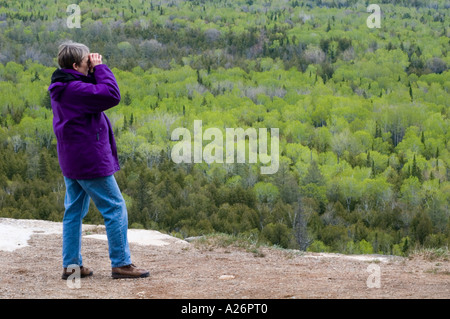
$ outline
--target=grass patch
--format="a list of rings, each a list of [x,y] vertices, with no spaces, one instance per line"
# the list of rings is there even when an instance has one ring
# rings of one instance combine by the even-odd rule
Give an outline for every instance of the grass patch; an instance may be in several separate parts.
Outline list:
[[[439,248],[419,248],[413,251],[409,256],[413,258],[418,257],[424,258],[425,260],[432,261],[449,261],[450,259],[450,255],[449,248],[447,247],[443,247]]]
[[[253,254],[253,256],[262,258],[266,256],[263,250],[268,249],[284,253],[287,259],[294,258],[295,256],[304,254],[304,252],[291,249],[286,249],[276,245],[270,245],[259,240],[257,236],[249,235],[243,235],[241,234],[235,235],[220,233],[214,233],[197,237],[190,242],[197,248],[211,251],[216,248],[224,248],[228,250],[225,252],[230,252],[229,248],[234,248],[241,249],[249,253]]]
[[[192,240],[192,242],[196,248],[201,249],[213,250],[215,248],[235,248],[242,249],[252,254],[256,257],[264,257],[265,255],[261,250],[262,247],[267,247],[266,245],[262,244],[256,239],[252,236],[237,235],[233,235],[221,233],[215,233],[211,234],[205,235]]]
[[[433,274],[437,274],[450,275],[450,271],[444,270],[439,269],[441,268],[436,267],[434,268],[433,268],[423,271],[426,273]]]

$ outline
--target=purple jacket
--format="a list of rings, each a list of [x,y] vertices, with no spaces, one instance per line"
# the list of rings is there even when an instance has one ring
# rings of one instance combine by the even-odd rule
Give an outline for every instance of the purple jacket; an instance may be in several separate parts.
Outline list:
[[[117,154],[116,144],[111,124],[104,111],[117,105],[121,98],[119,88],[112,71],[102,63],[94,68],[94,73],[86,76],[79,72],[71,69],[57,69],[52,76],[52,83],[49,88],[53,113],[53,126],[57,141],[57,147],[59,163],[64,176],[73,179],[89,179],[111,175],[120,169]]]

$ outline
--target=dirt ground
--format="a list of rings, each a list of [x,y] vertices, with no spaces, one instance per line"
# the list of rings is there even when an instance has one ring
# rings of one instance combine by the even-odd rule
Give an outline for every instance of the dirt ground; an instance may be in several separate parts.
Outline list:
[[[450,295],[450,262],[447,258],[433,259],[416,256],[412,258],[404,258],[388,256],[359,256],[331,254],[306,253],[263,247],[251,248],[235,245],[223,245],[218,242],[199,240],[184,244],[178,243],[162,246],[130,244],[133,262],[138,266],[149,269],[151,274],[149,278],[112,280],[106,241],[93,238],[83,238],[83,258],[85,265],[94,269],[94,276],[81,279],[80,288],[69,287],[66,281],[61,280],[61,234],[36,234],[30,236],[29,246],[12,251],[0,251],[0,299],[108,299],[115,298],[138,299],[287,299],[295,298],[304,299],[418,299],[448,299]]]

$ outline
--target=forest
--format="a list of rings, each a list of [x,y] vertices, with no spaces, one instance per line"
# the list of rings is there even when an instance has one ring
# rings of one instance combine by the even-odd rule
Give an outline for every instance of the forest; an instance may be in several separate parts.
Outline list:
[[[284,0],[191,0],[108,0],[104,1],[0,0],[0,217],[61,221],[64,213],[65,184],[58,162],[48,87],[51,75],[57,67],[56,57],[59,44],[66,40],[85,43],[91,51],[100,53],[117,78],[122,97],[120,104],[106,112],[114,128],[121,168],[115,175],[127,203],[130,227],[160,230],[181,238],[224,232],[261,243],[306,251],[407,255],[417,247],[442,248],[450,245],[450,77],[448,52],[450,47],[450,4],[445,0],[378,1],[381,12],[381,28],[368,28],[367,23],[369,1],[351,0],[288,1]],[[192,132],[194,120],[201,120],[204,128],[279,128],[279,168],[275,174],[261,174],[261,163],[175,163],[170,156],[174,143],[170,136],[175,128],[184,127]],[[80,28],[69,28],[67,22],[72,13],[66,9],[71,2],[81,9]],[[103,223],[102,217],[92,202],[85,223]]]

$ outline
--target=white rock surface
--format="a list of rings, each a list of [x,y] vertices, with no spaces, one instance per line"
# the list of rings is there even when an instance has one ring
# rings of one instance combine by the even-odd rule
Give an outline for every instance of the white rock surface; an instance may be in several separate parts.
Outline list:
[[[162,246],[176,243],[181,244],[189,244],[185,241],[166,234],[163,234],[157,231],[152,230],[136,229],[129,229],[127,234],[129,243],[134,243],[144,245]],[[84,236],[86,238],[93,238],[103,240],[107,240],[106,234],[92,234]]]
[[[13,251],[16,249],[28,246],[28,241],[33,234],[57,234],[62,233],[62,224],[53,222],[38,220],[25,220],[4,218],[0,218],[0,250],[7,251]]]
[[[0,250],[5,251],[11,251],[28,246],[28,242],[32,235],[37,234],[62,234],[62,223],[38,220],[1,218],[0,219]],[[177,244],[190,245],[185,241],[153,230],[133,229],[128,229],[128,238],[130,243],[134,243],[142,245],[148,245],[159,246],[173,244]],[[100,225],[83,225],[83,232],[89,233],[83,237],[103,240],[107,240],[106,234],[90,234],[92,232],[104,231],[104,226]]]

